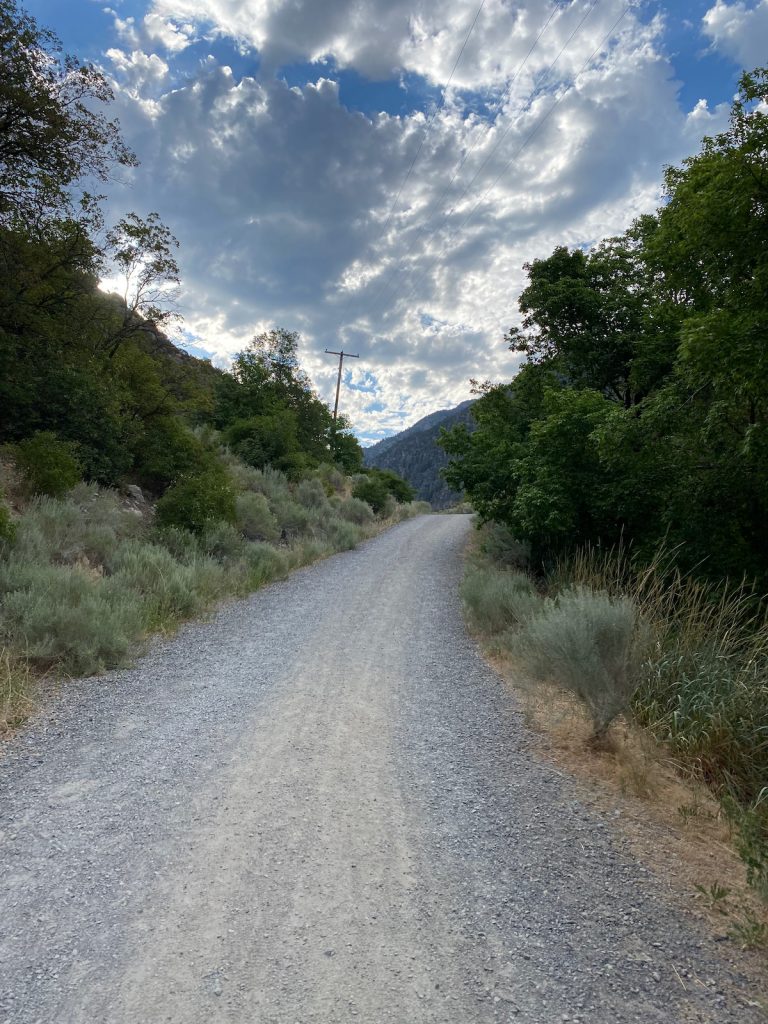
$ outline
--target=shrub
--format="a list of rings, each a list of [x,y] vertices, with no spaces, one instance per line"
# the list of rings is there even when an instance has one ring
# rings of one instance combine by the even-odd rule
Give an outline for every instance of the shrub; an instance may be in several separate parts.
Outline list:
[[[17,575],[18,588],[11,588],[8,569],[13,573],[13,566],[6,566],[2,625],[3,639],[12,648],[23,653],[31,663],[43,668],[56,667],[75,676],[97,672],[123,663],[136,639],[141,634],[142,618],[140,604],[135,595],[126,592],[110,581],[93,580],[82,571],[60,566],[27,564]]]
[[[114,587],[131,592],[140,597],[143,622],[146,629],[167,628],[200,613],[215,600],[230,591],[225,569],[213,559],[199,556],[184,563],[179,562],[167,549],[156,544],[134,542],[125,542],[118,553],[114,575],[110,581]]]
[[[336,518],[332,518],[326,521],[324,532],[333,549],[337,551],[354,549],[363,537],[361,529],[353,523]]]
[[[274,541],[278,539],[280,535],[277,521],[270,508],[266,497],[262,493],[246,492],[236,496],[236,523],[242,534],[249,540]]]
[[[371,507],[367,502],[355,497],[351,497],[340,502],[338,506],[338,514],[344,519],[356,525],[361,526],[367,525],[374,520],[374,513]]]
[[[26,477],[30,490],[35,494],[44,494],[56,497],[62,495],[72,488],[80,480],[82,473],[80,463],[76,457],[74,445],[61,439],[52,431],[41,431],[16,445],[16,462]]]
[[[3,500],[2,492],[0,492],[0,544],[12,541],[16,532],[16,528],[11,516],[10,511]]]
[[[284,552],[268,544],[256,542],[249,544],[246,557],[250,585],[256,588],[274,580],[285,576],[289,568],[287,556]]]
[[[514,637],[512,647],[514,653],[534,678],[555,681],[576,695],[586,706],[593,720],[595,740],[600,740],[615,717],[627,709],[640,681],[645,652],[643,631],[635,604],[629,599],[578,587],[545,601],[540,611],[529,619]]]
[[[172,486],[157,503],[156,514],[159,525],[179,527],[201,535],[212,523],[223,522],[234,523],[236,516],[235,493],[224,471],[217,468],[200,475],[187,477]]]
[[[480,549],[494,565],[522,569],[528,566],[530,559],[530,546],[526,543],[518,541],[507,527],[497,523],[489,522],[482,526],[481,532]]]
[[[332,493],[343,494],[346,488],[346,478],[342,472],[335,466],[324,462],[317,470],[317,475],[324,485],[327,493]]]
[[[304,479],[296,486],[295,493],[296,501],[307,509],[318,511],[327,511],[329,507],[326,493],[322,483],[319,479]]]
[[[461,585],[460,591],[470,626],[481,633],[494,635],[523,622],[538,610],[541,600],[536,593],[529,578],[521,573],[509,571],[498,571],[491,568],[479,567],[468,570]]]
[[[43,496],[36,497],[19,523],[17,546],[19,553],[38,561],[51,561],[73,565],[85,562],[93,566],[107,566],[121,540],[141,534],[144,522],[137,514],[122,507],[115,492],[104,490],[92,484],[79,484],[67,497],[60,499]]]
[[[238,530],[229,523],[221,522],[208,528],[201,538],[201,548],[203,552],[221,562],[233,562],[244,558],[248,547],[248,542]]]
[[[279,529],[284,530],[289,537],[295,538],[307,532],[310,525],[310,515],[307,509],[295,502],[290,497],[286,496],[277,499],[270,503]]]
[[[385,485],[379,478],[372,477],[364,477],[355,484],[352,493],[352,497],[367,503],[376,515],[384,512],[389,494]]]

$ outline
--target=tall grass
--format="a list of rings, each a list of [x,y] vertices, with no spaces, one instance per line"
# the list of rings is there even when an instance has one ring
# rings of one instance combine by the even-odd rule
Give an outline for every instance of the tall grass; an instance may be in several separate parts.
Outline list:
[[[608,693],[607,678],[618,679],[617,702],[623,693],[627,713],[667,747],[680,770],[709,785],[737,829],[737,843],[753,885],[768,898],[768,607],[746,584],[717,586],[676,569],[673,551],[661,550],[649,564],[635,564],[627,551],[583,548],[559,560],[546,579],[547,598],[541,614],[510,640],[509,646],[540,676],[546,669],[555,680],[576,691],[589,706],[589,698],[572,683],[575,674]],[[591,630],[596,647],[605,643],[589,612],[602,603],[604,610],[626,608],[626,621],[619,616],[608,633],[620,666],[606,676],[593,651],[584,657],[584,635]],[[633,642],[629,641],[630,609],[641,629],[642,643],[636,628]],[[589,594],[589,605],[580,606]]]

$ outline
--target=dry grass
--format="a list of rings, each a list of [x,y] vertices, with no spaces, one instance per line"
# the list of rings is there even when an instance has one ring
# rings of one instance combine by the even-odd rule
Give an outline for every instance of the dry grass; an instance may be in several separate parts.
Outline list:
[[[0,647],[0,737],[7,737],[28,719],[37,707],[36,700],[39,682],[28,661],[14,656],[7,647]]]
[[[744,866],[733,845],[733,829],[708,786],[680,773],[680,766],[648,731],[621,718],[613,724],[600,748],[592,743],[592,720],[580,701],[555,685],[530,681],[513,659],[497,650],[485,653],[491,664],[520,700],[527,723],[539,736],[542,756],[579,786],[583,800],[610,817],[623,834],[633,855],[665,882],[670,898],[707,922],[715,934],[741,946],[740,929],[751,921],[768,927],[768,909],[747,881]],[[745,958],[752,964],[755,982],[768,994],[768,975],[764,958],[759,952]],[[721,887],[728,891],[724,899],[713,899]]]

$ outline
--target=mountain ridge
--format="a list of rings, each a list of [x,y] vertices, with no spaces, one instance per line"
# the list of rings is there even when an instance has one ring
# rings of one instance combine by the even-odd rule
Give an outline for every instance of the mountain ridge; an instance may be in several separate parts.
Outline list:
[[[445,508],[460,500],[461,495],[447,486],[439,471],[448,463],[448,456],[436,443],[441,430],[462,423],[472,426],[471,409],[476,400],[470,399],[453,408],[438,410],[429,414],[406,429],[363,450],[364,461],[367,466],[393,470],[408,481],[416,489],[418,499],[429,501],[435,508]]]

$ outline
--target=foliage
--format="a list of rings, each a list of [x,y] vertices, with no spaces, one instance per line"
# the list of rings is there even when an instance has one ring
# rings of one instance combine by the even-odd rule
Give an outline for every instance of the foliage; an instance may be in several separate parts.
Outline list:
[[[202,533],[211,525],[218,522],[234,522],[236,518],[236,502],[234,489],[222,470],[213,469],[204,473],[185,477],[168,489],[157,504],[157,521],[162,526],[183,528],[198,534]]]
[[[0,136],[0,224],[21,219],[32,223],[51,211],[69,207],[71,186],[85,176],[105,181],[115,165],[132,166],[137,160],[120,138],[117,122],[107,120],[97,107],[113,98],[105,74],[71,56],[61,56],[61,43],[51,31],[39,27],[33,18],[20,10],[14,0],[0,0],[0,121],[4,127]]]
[[[15,450],[17,464],[26,477],[30,490],[35,494],[45,494],[58,497],[70,490],[81,478],[81,467],[76,457],[74,448],[72,444],[57,437],[53,432],[42,431],[19,443]]]
[[[236,523],[244,537],[252,541],[276,541],[279,537],[279,531],[277,521],[265,496],[261,494],[250,492],[245,492],[236,497]]]
[[[478,385],[479,400],[472,408],[474,432],[461,425],[443,434],[442,443],[451,460],[444,476],[452,488],[465,491],[483,520],[502,523],[530,547],[534,566],[541,567],[577,545],[630,542],[638,556],[649,558],[663,541],[671,546],[679,566],[718,581],[746,575],[764,589],[768,583],[768,368],[764,342],[768,329],[768,251],[765,154],[768,149],[768,68],[743,75],[728,130],[704,142],[701,152],[665,172],[665,202],[655,216],[641,217],[622,237],[605,240],[587,252],[558,246],[550,256],[528,264],[528,284],[520,299],[522,325],[509,331],[506,341],[528,359],[512,384]]]
[[[761,891],[768,892],[768,804],[765,787],[768,776],[768,744],[765,727],[768,716],[768,612],[764,605],[756,605],[753,592],[743,585],[721,588],[674,567],[671,552],[662,550],[649,562],[632,560],[625,549],[604,550],[593,547],[580,549],[563,557],[554,568],[547,582],[554,593],[574,587],[590,588],[632,601],[648,630],[649,638],[638,687],[631,702],[634,718],[667,746],[679,767],[706,782],[721,800],[738,833],[737,846],[748,869],[750,880]]]
[[[360,480],[353,488],[352,496],[359,501],[367,503],[376,514],[381,514],[385,510],[389,492],[383,480],[378,477],[371,475]]]
[[[575,694],[586,706],[593,720],[595,739],[601,739],[614,718],[627,709],[640,682],[645,640],[635,605],[628,597],[614,597],[606,593],[578,587],[561,592],[555,599],[547,598],[538,613],[530,617],[513,639],[512,651],[535,679],[555,681]]]
[[[10,511],[4,501],[2,491],[0,491],[0,545],[9,542],[15,537],[16,529],[15,525],[11,517]]]
[[[479,565],[469,569],[462,582],[460,592],[470,626],[477,631],[490,636],[501,633],[524,622],[537,611],[540,601],[528,576],[516,571],[494,569],[491,565]]]

